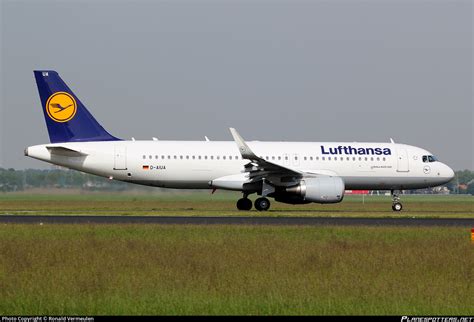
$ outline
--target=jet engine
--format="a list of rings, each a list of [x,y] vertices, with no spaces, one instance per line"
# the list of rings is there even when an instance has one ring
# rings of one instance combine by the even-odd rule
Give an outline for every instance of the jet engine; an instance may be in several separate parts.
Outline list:
[[[341,202],[344,196],[345,186],[344,182],[341,177],[323,176],[324,177],[302,179],[298,185],[286,188],[286,192],[296,197],[301,200],[301,203],[305,202],[326,203],[336,203]]]

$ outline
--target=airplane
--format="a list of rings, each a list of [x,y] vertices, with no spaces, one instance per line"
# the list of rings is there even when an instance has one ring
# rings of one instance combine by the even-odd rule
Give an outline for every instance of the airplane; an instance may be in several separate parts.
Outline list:
[[[122,140],[112,135],[102,127],[55,71],[39,70],[34,72],[50,140],[48,144],[31,146],[25,149],[25,156],[68,168],[116,180],[149,186],[180,189],[223,189],[243,192],[236,205],[238,210],[247,211],[252,209],[252,203],[248,196],[255,193],[259,196],[253,204],[258,211],[267,211],[270,207],[269,197],[281,203],[294,204],[318,203],[323,204],[342,202],[346,190],[390,190],[392,197],[392,211],[402,211],[401,190],[426,188],[445,184],[455,176],[453,170],[425,149],[409,145],[396,143],[390,138],[390,143],[354,142],[246,142],[234,128],[229,128],[234,141],[211,141],[206,137],[206,141],[169,141],[154,139],[150,141]]]

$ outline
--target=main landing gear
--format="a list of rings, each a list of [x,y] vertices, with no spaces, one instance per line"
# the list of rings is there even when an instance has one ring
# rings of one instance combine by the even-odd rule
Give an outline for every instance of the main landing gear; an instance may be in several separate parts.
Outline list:
[[[239,199],[237,202],[237,209],[240,210],[247,211],[251,209],[252,207],[252,201],[245,196],[244,197],[244,198]]]
[[[263,197],[260,197],[255,200],[254,204],[255,208],[259,211],[265,211],[269,209],[270,207],[270,202],[267,198]],[[244,194],[244,197],[238,200],[237,203],[237,208],[238,210],[249,211],[252,207],[252,201],[246,197],[248,196]]]
[[[270,207],[270,202],[267,198],[263,197],[259,197],[261,198],[257,198],[254,203],[255,208],[259,211],[265,211],[269,209]]]
[[[392,210],[398,212],[402,210],[402,205],[400,201],[400,196],[399,198],[400,191],[398,190],[393,190],[391,191],[392,199]]]

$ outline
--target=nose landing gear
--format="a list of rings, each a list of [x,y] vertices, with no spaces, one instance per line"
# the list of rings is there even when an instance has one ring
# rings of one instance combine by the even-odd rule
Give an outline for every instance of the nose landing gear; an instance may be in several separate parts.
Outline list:
[[[398,190],[391,190],[392,200],[392,210],[397,212],[401,211],[403,207],[402,206],[399,195],[400,195],[400,191]]]

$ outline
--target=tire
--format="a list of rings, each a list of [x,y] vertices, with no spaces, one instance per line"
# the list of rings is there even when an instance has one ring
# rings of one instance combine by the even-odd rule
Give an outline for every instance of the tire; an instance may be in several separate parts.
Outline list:
[[[252,203],[250,199],[246,198],[242,198],[237,201],[237,205],[236,205],[238,210],[245,211],[249,211],[252,207]]]
[[[267,211],[270,207],[270,201],[266,198],[259,198],[257,199],[256,199],[254,204],[255,208],[259,211]]]
[[[402,210],[402,208],[403,208],[401,203],[397,202],[395,203],[393,203],[392,208],[392,210],[398,212]]]

